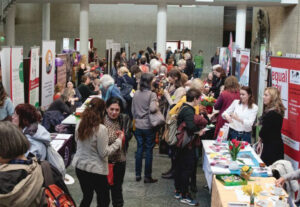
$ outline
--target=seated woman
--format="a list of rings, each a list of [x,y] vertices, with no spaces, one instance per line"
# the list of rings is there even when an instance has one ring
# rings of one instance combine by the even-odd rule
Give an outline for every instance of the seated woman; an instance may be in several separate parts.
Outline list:
[[[43,126],[39,124],[40,119],[41,121],[41,116],[35,107],[29,104],[19,104],[16,108],[14,114],[12,118],[12,122],[21,129],[26,136],[30,143],[30,147],[26,154],[27,156],[29,152],[30,152],[36,156],[38,160],[44,160],[46,159],[47,151],[47,146],[50,144],[51,140],[50,134]]]
[[[7,95],[3,86],[2,81],[0,81],[0,121],[10,120],[11,121],[13,113],[14,113],[14,108],[13,104],[11,100]]]
[[[57,100],[63,93],[64,89],[64,86],[62,84],[58,83],[55,85],[54,92],[53,101]]]
[[[35,157],[31,159],[27,159],[25,155],[30,148],[30,143],[20,130],[10,122],[0,122],[0,195],[0,205],[3,206],[16,206],[14,207],[29,206],[34,207],[47,205],[44,195],[43,184],[44,180],[41,167]]]
[[[50,104],[50,105],[47,111],[58,111],[62,114],[64,115],[68,115],[73,111],[75,111],[75,107],[73,104],[73,108],[71,104],[72,109],[66,104],[67,100],[67,98],[63,93],[60,97]]]
[[[75,86],[74,85],[72,81],[69,81],[67,84],[67,88],[65,88],[64,93],[64,94],[67,98],[67,103],[69,106],[74,105],[75,105],[76,108],[81,106],[82,104],[81,99],[82,101],[82,97],[78,89],[73,87]]]

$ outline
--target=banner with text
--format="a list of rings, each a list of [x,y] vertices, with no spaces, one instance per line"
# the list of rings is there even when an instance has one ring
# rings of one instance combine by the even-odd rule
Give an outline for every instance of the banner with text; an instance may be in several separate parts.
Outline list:
[[[41,85],[42,89],[41,98],[41,106],[48,107],[53,101],[54,89],[54,85],[55,65],[55,41],[43,41],[42,46],[42,78]]]
[[[29,85],[28,102],[36,107],[40,106],[39,105],[39,81],[40,77],[39,72],[39,54],[40,48],[38,47],[34,47],[36,48],[31,48],[30,64],[29,79]]]
[[[24,82],[23,63],[23,47],[13,47],[11,53],[11,99],[15,106],[17,106],[17,105],[25,102],[24,99]]]
[[[282,132],[282,136],[285,146],[284,145],[285,158],[291,161],[295,169],[299,169],[300,155],[299,150],[300,140],[300,77],[300,59],[291,58],[275,57],[271,57],[272,75],[272,86],[280,89],[282,101],[286,109],[283,122]]]

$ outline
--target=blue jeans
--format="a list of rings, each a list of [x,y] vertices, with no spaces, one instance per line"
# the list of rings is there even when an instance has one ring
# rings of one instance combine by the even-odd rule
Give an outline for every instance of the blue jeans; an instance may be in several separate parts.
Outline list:
[[[137,146],[136,161],[135,166],[136,176],[141,176],[142,168],[142,162],[144,147],[145,146],[146,159],[145,160],[145,177],[150,178],[152,173],[152,171],[153,149],[155,144],[155,131],[152,129],[139,129],[137,128],[134,133],[137,141]]]
[[[200,78],[202,74],[203,70],[203,68],[195,68],[194,74],[194,78]]]
[[[239,132],[231,128],[229,130],[228,137],[231,141],[231,139],[236,139],[242,141],[247,141],[250,145],[251,143],[251,132]]]

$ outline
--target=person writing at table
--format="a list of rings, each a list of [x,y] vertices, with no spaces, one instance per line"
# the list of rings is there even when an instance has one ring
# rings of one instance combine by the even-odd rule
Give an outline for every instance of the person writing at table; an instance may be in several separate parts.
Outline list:
[[[229,128],[230,126],[228,138],[231,139],[236,139],[244,141],[251,143],[251,136],[252,126],[255,120],[257,113],[258,108],[256,104],[254,104],[254,102],[251,88],[246,86],[242,86],[240,90],[240,100],[234,100],[230,106],[223,112],[222,117],[228,121],[229,123]]]

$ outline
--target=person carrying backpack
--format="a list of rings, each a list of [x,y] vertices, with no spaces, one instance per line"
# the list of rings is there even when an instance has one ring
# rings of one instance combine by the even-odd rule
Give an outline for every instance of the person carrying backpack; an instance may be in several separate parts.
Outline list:
[[[201,92],[198,90],[193,88],[187,91],[186,98],[187,102],[182,104],[182,108],[178,114],[177,123],[178,128],[183,122],[185,125],[184,129],[186,134],[183,139],[185,139],[182,143],[186,142],[186,139],[190,139],[190,142],[178,146],[177,142],[177,151],[175,161],[176,162],[174,175],[175,193],[174,197],[181,200],[179,201],[183,203],[193,206],[198,205],[198,202],[192,199],[188,189],[189,187],[189,180],[191,176],[193,169],[195,161],[195,151],[194,147],[193,138],[195,134],[201,136],[204,134],[204,130],[200,130],[200,127],[195,124],[194,122],[195,108],[193,107],[199,105],[200,101]]]
[[[30,143],[21,130],[10,122],[0,122],[0,201],[0,207],[23,207],[27,206],[34,207],[45,207],[49,206],[53,207],[57,206],[66,207],[76,207],[70,195],[68,190],[63,181],[62,176],[53,166],[50,170],[45,171],[54,178],[51,186],[45,185],[44,172],[36,157],[31,154],[26,158],[25,153],[30,149]],[[52,193],[55,195],[50,200],[46,188],[57,189]],[[43,161],[46,165],[51,166],[47,161]],[[58,198],[58,191],[61,196],[58,200],[53,198]],[[53,201],[57,201],[54,205]]]

